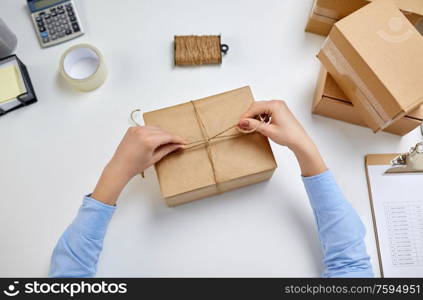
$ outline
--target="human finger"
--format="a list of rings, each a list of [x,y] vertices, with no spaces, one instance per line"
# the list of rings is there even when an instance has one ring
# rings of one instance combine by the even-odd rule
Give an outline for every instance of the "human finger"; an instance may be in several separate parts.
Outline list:
[[[161,146],[157,149],[153,155],[153,163],[155,163],[157,162],[167,155],[179,149],[181,149],[184,147],[180,144],[168,144]]]
[[[271,124],[266,123],[250,118],[242,118],[238,124],[238,126],[241,132],[253,132],[255,131],[260,133],[267,137],[269,137],[272,133],[273,128]]]
[[[241,119],[248,118],[253,118],[258,115],[263,114],[271,114],[272,110],[272,108],[271,101],[255,101],[249,108],[241,117]]]

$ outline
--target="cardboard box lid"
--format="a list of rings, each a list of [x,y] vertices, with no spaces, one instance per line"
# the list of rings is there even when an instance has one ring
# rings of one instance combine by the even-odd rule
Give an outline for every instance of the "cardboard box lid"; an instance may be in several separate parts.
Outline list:
[[[366,5],[375,0],[316,0],[314,6],[314,13],[319,15],[328,17],[339,20],[344,17],[352,13]],[[400,9],[405,12],[414,13],[423,16],[423,0],[393,0],[396,6]],[[391,0],[376,0],[378,1],[393,1]]]
[[[316,0],[314,7],[314,13],[334,19],[338,20],[348,15],[364,6],[370,2],[367,0]]]
[[[331,98],[337,99],[348,102],[351,102],[345,94],[341,89],[336,83],[331,75],[326,71],[326,78],[324,86],[323,95],[324,95]]]
[[[423,1],[421,0],[393,0],[396,5],[402,10],[406,12],[409,12],[418,14],[423,16]],[[376,1],[374,0],[369,0],[372,1]],[[379,1],[381,0],[377,0]]]
[[[326,78],[323,90],[323,96],[351,103],[351,102],[341,89],[336,83],[332,76],[326,71]],[[405,116],[409,117],[421,120],[423,120],[423,104]]]
[[[267,138],[257,133],[212,141],[209,147],[202,146],[174,153],[166,157],[155,165],[160,184],[162,193],[165,198],[213,185],[220,182],[224,182],[245,176],[262,173],[276,168],[276,163]],[[174,106],[150,112],[144,114],[145,125],[155,125],[185,138],[189,142],[204,140],[203,132],[210,137],[238,123],[240,117],[254,101],[249,86],[224,93]],[[233,128],[224,135],[240,134]],[[208,150],[211,156],[213,163],[209,160]],[[193,104],[197,110],[198,118],[196,115]]]
[[[408,112],[417,107],[419,103],[423,103],[423,86],[422,82],[423,72],[423,37],[407,20],[392,1],[375,1],[338,22],[334,26],[339,33],[345,38],[353,49],[363,60],[370,70],[365,69],[354,66],[358,74],[366,81],[366,72],[375,75],[386,90],[394,99],[394,103],[389,103],[387,99],[377,99],[379,105],[391,116],[401,113],[397,109]]]
[[[420,106],[416,109],[408,113],[406,116],[409,117],[421,120],[423,120],[423,105]]]

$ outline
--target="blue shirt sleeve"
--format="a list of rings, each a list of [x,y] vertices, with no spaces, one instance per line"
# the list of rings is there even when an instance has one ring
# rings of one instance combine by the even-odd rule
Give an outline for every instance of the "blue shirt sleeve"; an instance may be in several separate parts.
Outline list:
[[[346,200],[330,171],[327,171],[318,175],[309,177],[303,177],[303,181],[312,207],[317,225],[320,240],[323,248],[325,270],[322,277],[373,277],[372,266],[371,268],[370,259],[367,253],[364,241],[365,232],[365,228],[356,212],[350,204]]]
[[[96,271],[98,258],[103,246],[103,240],[109,223],[115,210],[115,206],[107,205],[87,196],[83,198],[83,203],[76,217],[62,235],[59,240],[52,254],[49,277],[91,277],[95,275]]]

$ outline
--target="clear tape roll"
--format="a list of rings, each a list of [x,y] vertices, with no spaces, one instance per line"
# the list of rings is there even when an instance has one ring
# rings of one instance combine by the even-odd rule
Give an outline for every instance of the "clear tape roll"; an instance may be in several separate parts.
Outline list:
[[[96,89],[102,85],[106,80],[108,71],[102,54],[96,47],[88,44],[78,44],[65,51],[61,58],[60,65],[60,74],[70,86],[78,90],[88,92]]]

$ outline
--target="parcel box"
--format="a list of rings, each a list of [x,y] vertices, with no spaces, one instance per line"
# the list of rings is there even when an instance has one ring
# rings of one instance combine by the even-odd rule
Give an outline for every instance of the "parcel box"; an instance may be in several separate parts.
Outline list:
[[[332,27],[336,22],[368,4],[374,0],[314,0],[314,1],[306,27],[306,31],[324,36],[328,35]],[[423,17],[423,0],[394,0],[395,4],[399,7],[410,22],[415,25],[421,21]]]
[[[358,125],[367,127],[365,123],[360,116],[358,112],[348,98],[342,91],[327,71],[322,67],[320,71],[316,87],[312,109],[313,113],[338,120]],[[400,119],[383,130],[386,132],[403,136],[420,125],[423,119],[423,104],[420,107]]]
[[[423,38],[391,1],[375,1],[358,10],[335,24],[318,55],[319,59],[343,91],[352,102],[369,128],[376,132],[385,128],[415,109],[423,103]]]
[[[156,171],[162,194],[169,206],[174,206],[269,179],[277,166],[267,138],[258,133],[243,134],[236,129],[240,117],[250,106],[254,100],[249,86],[213,96],[150,112],[144,114],[145,125],[154,125],[185,138],[188,142],[187,149],[168,155],[154,166]]]

